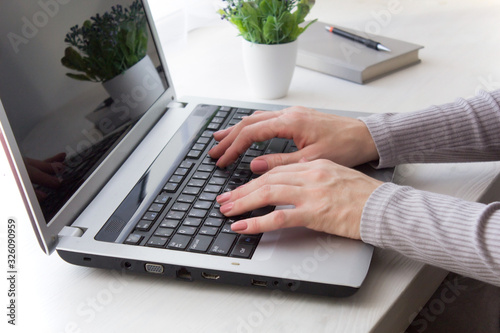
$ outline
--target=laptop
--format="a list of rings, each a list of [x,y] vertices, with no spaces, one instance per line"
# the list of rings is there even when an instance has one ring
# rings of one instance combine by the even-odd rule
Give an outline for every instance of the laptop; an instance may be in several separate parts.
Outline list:
[[[239,219],[269,213],[275,207],[266,207],[236,218],[227,218],[220,213],[215,197],[256,177],[249,169],[250,160],[261,154],[293,151],[298,148],[289,140],[279,139],[256,143],[231,166],[225,169],[218,169],[206,152],[214,145],[213,132],[235,124],[255,110],[278,110],[282,106],[223,100],[191,98],[177,99],[147,1],[138,0],[38,1],[22,0],[3,3],[0,24],[0,98],[1,142],[7,154],[40,246],[48,255],[56,251],[63,260],[76,265],[125,271],[129,273],[162,275],[166,278],[238,285],[276,290],[342,297],[351,295],[360,288],[367,274],[374,248],[363,243],[301,228],[286,229],[257,235],[240,235],[231,231],[230,224]],[[139,17],[135,25],[143,24],[145,56],[135,65],[145,66],[130,74],[133,67],[117,77],[128,77],[110,88],[111,79],[102,82],[90,82],[97,76],[68,68],[68,49],[71,40],[78,45],[77,30],[95,21],[119,17],[132,12]],[[360,170],[385,181],[391,180],[392,170],[376,171],[365,165]],[[338,111],[337,114],[355,117],[365,114]]]

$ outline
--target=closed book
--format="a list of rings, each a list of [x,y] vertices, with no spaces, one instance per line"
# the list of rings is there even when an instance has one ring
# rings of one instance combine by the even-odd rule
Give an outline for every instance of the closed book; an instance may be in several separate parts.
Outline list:
[[[423,46],[395,39],[377,35],[373,35],[355,30],[337,26],[335,27],[366,38],[372,39],[389,48],[390,52],[374,50],[362,44],[334,34],[324,28],[330,24],[317,21],[310,26],[299,38],[297,65],[306,68],[321,72],[350,81],[363,84],[420,62],[418,52]]]

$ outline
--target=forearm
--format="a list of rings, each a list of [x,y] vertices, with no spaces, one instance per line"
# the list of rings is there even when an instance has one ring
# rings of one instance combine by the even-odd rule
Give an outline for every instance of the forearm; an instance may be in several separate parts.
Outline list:
[[[380,158],[378,167],[388,167],[406,163],[429,163],[497,160],[500,156],[500,90],[489,93],[482,92],[479,96],[469,99],[460,99],[455,102],[439,106],[433,106],[421,111],[397,114],[379,114],[361,119],[367,126],[375,143]]]
[[[378,188],[370,197],[364,208],[360,228],[362,240],[377,247],[392,249],[410,258],[499,286],[500,286],[500,203],[494,203],[487,205],[465,201],[451,197],[417,190],[392,184],[386,183]]]

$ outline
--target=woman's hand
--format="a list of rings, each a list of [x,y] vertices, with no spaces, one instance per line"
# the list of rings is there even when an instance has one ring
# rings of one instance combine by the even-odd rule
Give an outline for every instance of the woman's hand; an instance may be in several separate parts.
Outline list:
[[[309,161],[317,159],[327,159],[345,166],[354,166],[378,159],[378,153],[372,138],[365,124],[360,120],[328,114],[301,107],[293,107],[279,111],[257,111],[253,115],[246,117],[236,125],[224,130],[215,133],[214,137],[220,143],[209,151],[209,155],[213,158],[218,159],[217,166],[225,167],[233,162],[255,142],[265,141],[275,137],[293,139],[299,150],[292,153],[265,155],[254,159],[251,164],[252,172],[257,173],[263,173],[277,166],[295,163],[304,158]]]
[[[360,239],[360,221],[364,205],[372,193],[382,182],[369,177],[362,173],[339,165],[328,160],[317,160],[312,162],[305,162],[276,167],[258,178],[232,191],[220,195],[217,200],[221,205],[220,211],[227,216],[236,216],[252,210],[270,205],[294,205],[291,209],[276,210],[266,215],[242,220],[232,224],[232,230],[240,233],[253,234],[284,228],[302,226],[315,230],[355,239]]]

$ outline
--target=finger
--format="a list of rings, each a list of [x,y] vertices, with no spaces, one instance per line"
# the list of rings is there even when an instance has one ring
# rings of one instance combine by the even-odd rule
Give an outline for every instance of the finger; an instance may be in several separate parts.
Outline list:
[[[299,150],[293,153],[271,154],[257,157],[251,161],[250,165],[252,172],[258,174],[262,174],[279,166],[297,163],[302,160],[305,159],[303,150]]]
[[[237,124],[223,131],[214,133],[214,138],[219,139],[219,144],[211,149],[208,154],[213,158],[218,158],[223,155],[226,150],[233,142],[238,135],[239,135],[243,128],[266,120],[278,116],[278,112],[261,112],[263,113],[254,114],[250,116],[244,118]]]
[[[223,204],[234,201],[245,196],[261,187],[268,185],[280,185],[304,186],[304,178],[299,173],[308,169],[307,167],[299,164],[292,164],[294,165],[284,166],[274,169],[263,175],[239,187],[232,191],[226,192],[217,197],[217,201],[219,204]]]
[[[231,229],[236,232],[244,234],[256,234],[291,227],[302,226],[304,219],[298,212],[296,209],[285,209],[281,210],[276,210],[263,216],[237,221],[231,225]]]
[[[236,200],[227,202],[220,207],[220,212],[229,217],[240,215],[244,213],[252,211],[256,209],[268,206],[289,205],[295,205],[299,203],[299,199],[301,196],[301,189],[299,186],[285,185],[265,185]]]

